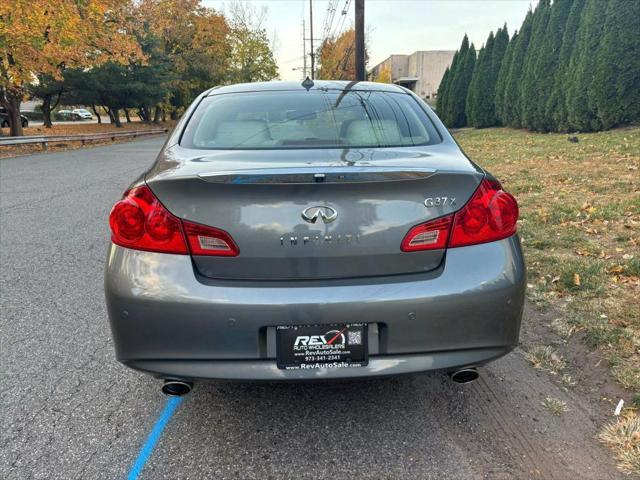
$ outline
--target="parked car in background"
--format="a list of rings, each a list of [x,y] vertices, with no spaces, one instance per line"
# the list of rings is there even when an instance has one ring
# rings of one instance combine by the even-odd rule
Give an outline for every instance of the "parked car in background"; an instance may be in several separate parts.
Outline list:
[[[60,110],[55,113],[57,119],[65,121],[78,121],[93,118],[91,112],[85,109],[78,109],[68,110]]]
[[[8,113],[6,109],[6,108],[1,107],[3,108],[0,108],[0,126],[3,128],[7,128],[10,126]],[[24,128],[28,127],[28,119],[25,115],[20,115],[22,126]]]
[[[209,90],[196,99],[164,146],[154,165],[133,183],[110,213],[111,240],[104,287],[118,361],[166,380],[162,391],[175,396],[189,392],[193,379],[280,380],[315,380],[403,374],[438,369],[449,372],[455,382],[468,382],[479,376],[474,368],[509,353],[518,343],[525,288],[525,266],[516,227],[519,206],[497,179],[467,158],[432,110],[412,92],[393,84],[318,81],[311,83],[268,82],[225,86]]]
[[[85,109],[80,108],[82,109],[75,109],[71,111],[71,114],[74,120],[78,119],[79,120],[86,120],[86,119],[90,120],[93,118],[92,113]]]
[[[54,113],[54,117],[56,120],[60,120],[67,121],[72,120],[72,115],[71,110],[59,110],[55,112]]]

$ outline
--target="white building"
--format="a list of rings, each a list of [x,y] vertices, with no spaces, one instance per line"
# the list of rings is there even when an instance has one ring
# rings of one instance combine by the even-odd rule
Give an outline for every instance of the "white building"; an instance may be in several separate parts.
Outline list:
[[[427,100],[436,98],[438,88],[445,71],[451,64],[455,51],[441,51],[417,51],[409,55],[392,55],[371,69],[370,74],[371,80],[379,79],[381,75],[385,75],[384,71],[389,71],[393,83],[407,87],[421,97]]]

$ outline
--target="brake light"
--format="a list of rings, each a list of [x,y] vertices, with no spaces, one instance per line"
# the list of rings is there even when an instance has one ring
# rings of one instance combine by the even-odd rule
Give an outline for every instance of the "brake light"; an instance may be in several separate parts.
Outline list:
[[[504,191],[498,181],[484,179],[480,184],[469,201],[456,213],[443,217],[412,227],[401,243],[401,251],[408,252],[452,248],[489,242],[499,240],[515,234],[519,212],[517,202],[512,195]]]
[[[180,219],[169,212],[155,196],[148,186],[144,185],[132,189],[126,192],[123,199],[116,203],[111,211],[109,221],[111,229],[113,243],[132,249],[186,255],[190,250],[193,255],[222,256],[237,256],[240,251],[229,234],[221,230]]]
[[[403,240],[401,246],[402,251],[407,252],[429,250],[438,249],[442,249],[446,247],[453,215],[449,215],[426,223],[415,226],[409,231]]]
[[[455,212],[449,246],[451,248],[494,241],[506,238],[516,233],[519,211],[516,199],[510,194],[503,190],[499,182],[492,180],[484,179],[471,198],[459,212]]]
[[[109,221],[112,233],[112,242],[118,245],[133,249],[166,253],[181,254],[188,254],[187,246],[184,237],[180,220],[169,212],[159,201],[147,186],[138,186],[125,193],[124,198],[115,204],[111,211]]]

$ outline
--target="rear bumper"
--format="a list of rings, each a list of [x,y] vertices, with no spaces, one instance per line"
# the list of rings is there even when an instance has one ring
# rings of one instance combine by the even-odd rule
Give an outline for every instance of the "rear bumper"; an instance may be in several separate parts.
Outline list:
[[[505,354],[517,345],[525,291],[525,268],[518,238],[514,237],[497,242],[448,250],[443,264],[436,270],[422,274],[347,280],[280,282],[218,281],[201,278],[195,273],[190,257],[136,251],[112,245],[108,257],[105,282],[107,304],[118,360],[131,367],[164,377],[252,380],[305,380],[390,375],[482,364]],[[278,370],[275,363],[274,328],[279,325],[324,324],[364,321],[372,326],[369,342],[369,365],[357,368],[310,370]]]

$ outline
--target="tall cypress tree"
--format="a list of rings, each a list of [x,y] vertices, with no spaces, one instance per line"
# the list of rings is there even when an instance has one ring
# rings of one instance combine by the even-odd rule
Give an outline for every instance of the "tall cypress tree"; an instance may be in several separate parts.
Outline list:
[[[625,0],[610,0],[606,13],[603,36],[595,56],[596,60],[595,74],[590,88],[591,101],[595,104],[598,116],[605,129],[621,124],[640,121],[640,34],[638,30],[640,26],[640,2]]]
[[[493,68],[492,64],[495,39],[493,32],[491,32],[485,45],[480,49],[468,91],[466,106],[466,112],[468,124],[477,128],[487,127],[494,124],[495,117],[494,96],[491,92],[495,91],[495,86],[493,78]]]
[[[471,44],[463,58],[462,62],[453,79],[448,96],[450,114],[449,121],[450,128],[459,128],[467,125],[466,110],[466,100],[470,83],[472,78],[476,60],[476,51],[474,45]]]
[[[596,58],[595,54],[602,39],[604,23],[604,13],[606,9],[608,0],[587,0],[586,4],[582,13],[579,27],[576,36],[576,44],[569,64],[570,74],[567,95],[568,124],[570,129],[582,131],[591,131],[600,129],[602,125],[597,115],[594,98],[591,87],[592,83],[592,76],[595,68]]]
[[[559,66],[561,48],[570,12],[572,8],[573,0],[555,0],[551,8],[549,20],[545,31],[543,40],[534,65],[534,71],[536,72],[532,95],[535,103],[530,111],[530,121],[528,126],[534,130],[541,131],[549,131],[554,129],[554,124],[547,106],[554,87],[554,83]]]
[[[575,45],[577,31],[579,27],[582,13],[585,3],[584,1],[574,1],[571,5],[570,9],[563,33],[561,44],[558,56],[557,67],[553,77],[553,85],[548,99],[545,106],[545,116],[549,123],[549,129],[555,131],[565,131],[568,127],[568,115],[566,102],[569,79],[571,75],[571,71],[569,66]]]
[[[535,129],[538,100],[538,83],[540,78],[548,73],[538,71],[537,67],[545,40],[545,36],[551,11],[550,0],[540,0],[538,5],[533,14],[531,34],[527,50],[524,59],[524,63],[519,95],[518,99],[519,105],[520,121],[520,125],[526,128]]]
[[[506,23],[502,29],[498,29],[495,38],[494,46],[492,51],[491,64],[491,77],[485,93],[489,100],[489,116],[485,126],[491,126],[499,124],[496,109],[495,99],[497,84],[502,65],[509,43],[509,36]]]
[[[460,109],[458,94],[461,82],[463,83],[465,65],[468,55],[470,49],[467,35],[465,34],[462,41],[460,49],[456,52],[450,69],[446,88],[443,93],[443,111],[439,112],[439,116],[448,127],[461,126],[455,124],[459,123]],[[466,88],[462,102],[462,113],[464,119],[464,102],[466,98]]]
[[[446,91],[449,84],[450,69],[451,68],[447,67],[438,88],[437,94],[436,105],[436,109],[439,115],[442,115],[445,110],[445,105],[446,101],[445,99],[446,95]],[[454,58],[455,60],[455,53]]]
[[[507,125],[517,127],[521,127],[519,105],[518,100],[520,96],[520,85],[523,69],[523,65],[531,34],[533,18],[533,14],[530,10],[526,16],[516,40],[515,43],[505,87],[505,93],[503,103],[503,122]]]
[[[511,66],[518,35],[517,29],[509,42],[498,74],[495,92],[495,106],[497,121],[498,124],[506,124],[504,111],[506,88],[509,72]]]

